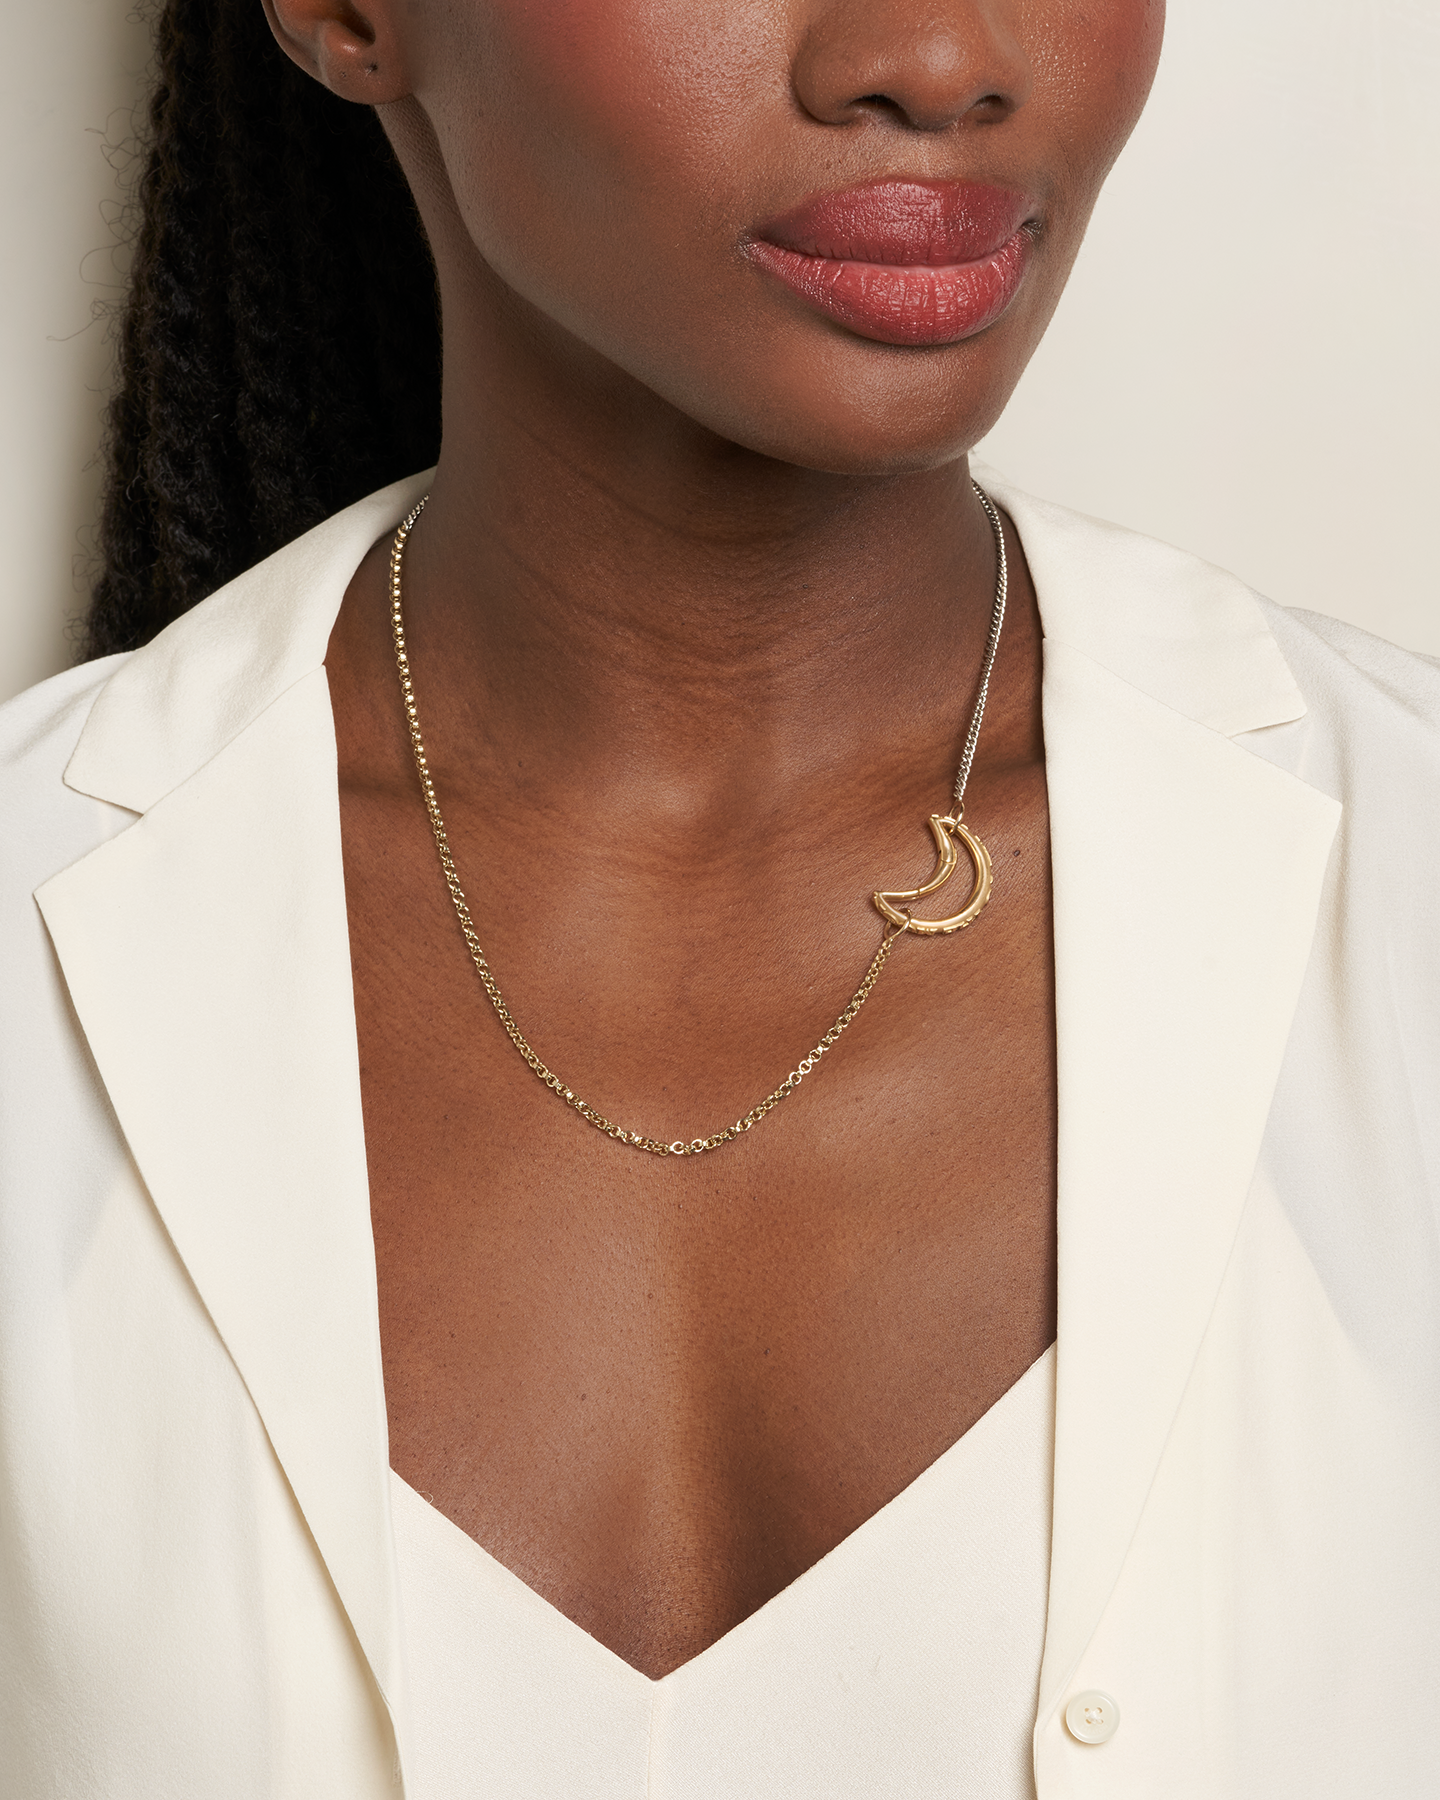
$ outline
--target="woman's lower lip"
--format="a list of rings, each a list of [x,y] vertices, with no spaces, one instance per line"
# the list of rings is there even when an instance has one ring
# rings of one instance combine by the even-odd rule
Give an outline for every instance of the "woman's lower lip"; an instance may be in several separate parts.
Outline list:
[[[975,335],[996,321],[1014,299],[1027,265],[1031,238],[1022,227],[990,256],[954,264],[872,262],[808,254],[757,237],[746,246],[750,259],[818,309],[861,337],[888,344],[913,346],[950,344]]]

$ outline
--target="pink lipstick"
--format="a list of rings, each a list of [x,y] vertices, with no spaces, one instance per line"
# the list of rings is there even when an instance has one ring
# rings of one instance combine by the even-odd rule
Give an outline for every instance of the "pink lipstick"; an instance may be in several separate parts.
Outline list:
[[[861,337],[895,345],[936,345],[956,342],[982,331],[1000,317],[1017,294],[1032,243],[1025,226],[1032,208],[1024,194],[975,183],[885,179],[814,198],[757,228],[745,245],[749,259],[818,309]]]

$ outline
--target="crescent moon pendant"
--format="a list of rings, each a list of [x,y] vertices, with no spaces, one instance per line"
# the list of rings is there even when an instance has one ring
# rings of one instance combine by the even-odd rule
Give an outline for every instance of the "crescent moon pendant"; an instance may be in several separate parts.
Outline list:
[[[873,902],[887,922],[921,936],[948,934],[966,928],[982,912],[990,897],[993,884],[992,862],[984,843],[955,816],[930,815],[929,826],[936,845],[938,861],[930,880],[913,890],[874,893]],[[910,904],[940,889],[949,881],[959,864],[959,844],[964,846],[973,868],[974,881],[969,899],[961,912],[936,920],[913,918],[908,909]]]

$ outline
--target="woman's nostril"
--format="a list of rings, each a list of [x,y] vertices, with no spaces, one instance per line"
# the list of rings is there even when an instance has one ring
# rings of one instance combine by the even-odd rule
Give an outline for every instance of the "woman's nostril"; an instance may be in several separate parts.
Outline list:
[[[998,92],[983,94],[962,109],[921,104],[919,97],[906,98],[880,90],[856,96],[835,109],[832,122],[845,124],[865,115],[881,115],[920,130],[942,129],[958,122],[957,115],[981,122],[998,120],[1013,110],[1013,102]]]
[[[881,92],[876,92],[859,96],[851,102],[846,110],[852,115],[856,113],[879,113],[903,119],[906,115],[906,109],[895,97]]]

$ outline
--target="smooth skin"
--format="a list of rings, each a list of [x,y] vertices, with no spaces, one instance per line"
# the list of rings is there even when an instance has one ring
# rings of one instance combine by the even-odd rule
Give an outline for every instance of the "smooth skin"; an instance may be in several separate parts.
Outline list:
[[[621,1123],[668,1140],[707,1134],[754,1105],[822,1034],[852,992],[881,937],[871,891],[915,885],[933,863],[926,815],[945,810],[982,653],[996,566],[990,531],[968,488],[966,453],[997,417],[1055,306],[1100,185],[1142,107],[1160,50],[1161,0],[264,0],[281,45],[338,95],[376,105],[410,179],[436,256],[445,325],[444,453],[407,561],[411,656],[431,763],[481,939],[523,1029],[573,1088]],[[555,1606],[646,1675],[660,1677],[719,1639],[884,1506],[1005,1393],[1055,1337],[1055,1093],[1050,894],[1037,609],[1019,543],[1011,531],[1012,604],[966,810],[997,865],[996,898],[966,934],[901,942],[858,1023],[799,1091],[745,1139],[699,1159],[650,1159],[601,1137],[541,1087],[506,1040],[470,967],[436,862],[403,727],[387,620],[385,543],[353,579],[329,647],[392,1464],[407,1481]],[[746,232],[810,194],[885,175],[994,181],[1032,196],[1034,252],[1018,299],[996,325],[956,345],[903,349],[865,340],[815,313],[747,260]]]

